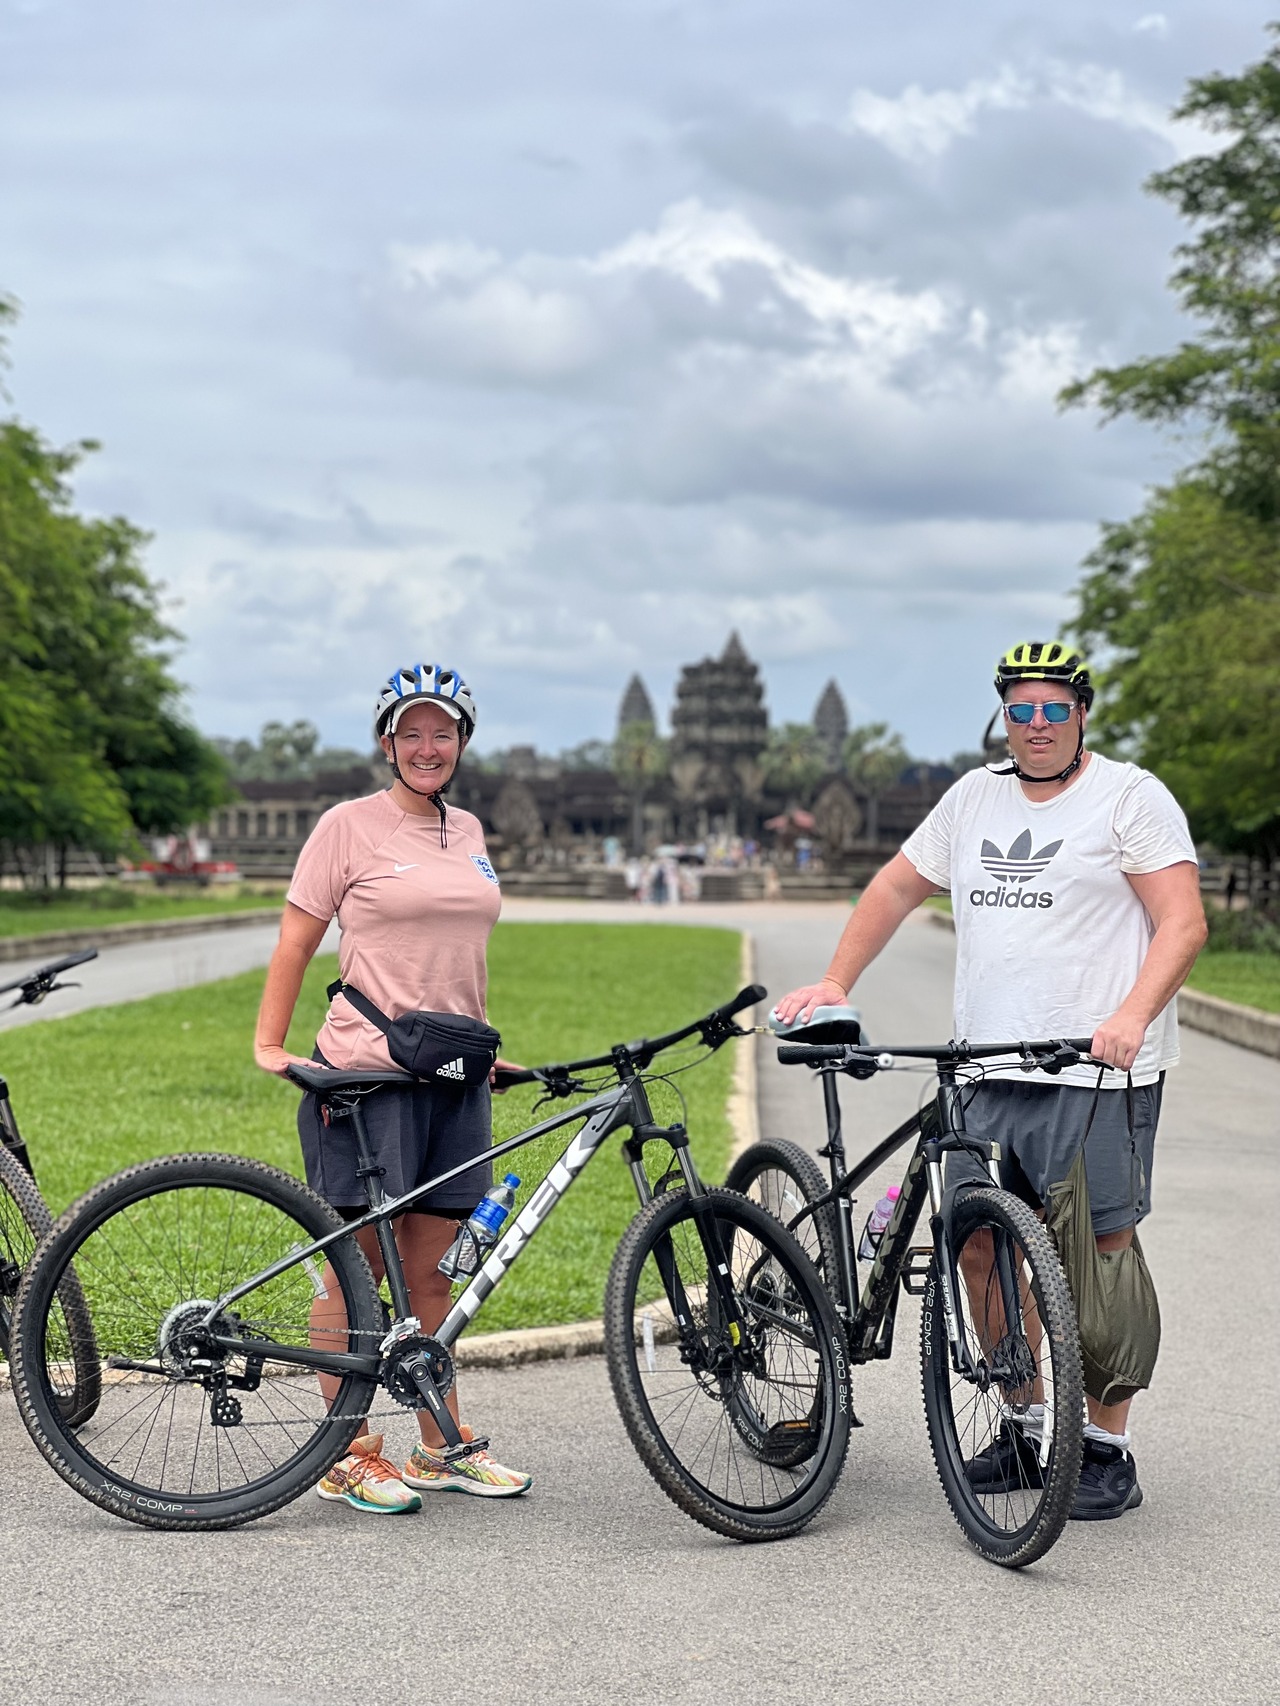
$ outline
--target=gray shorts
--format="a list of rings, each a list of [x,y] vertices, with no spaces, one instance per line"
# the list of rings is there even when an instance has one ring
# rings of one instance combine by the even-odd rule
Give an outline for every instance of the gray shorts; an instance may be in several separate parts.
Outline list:
[[[1000,1144],[1003,1185],[1035,1209],[1045,1206],[1051,1187],[1066,1177],[1080,1148],[1096,1092],[1088,1087],[990,1079],[965,1098],[965,1125],[969,1135]],[[1129,1228],[1150,1213],[1150,1194],[1156,1130],[1164,1081],[1163,1074],[1158,1082],[1133,1089],[1133,1131],[1130,1135],[1125,1089],[1102,1090],[1088,1136],[1085,1161],[1095,1236]],[[985,1170],[973,1156],[952,1153],[946,1157],[946,1181],[986,1178]]]
[[[387,1196],[395,1198],[427,1180],[476,1157],[476,1165],[415,1205],[415,1210],[459,1219],[468,1216],[493,1181],[489,1152],[492,1142],[490,1091],[488,1083],[456,1090],[423,1083],[378,1092],[363,1100],[363,1112],[375,1163],[385,1170],[381,1182]],[[364,1183],[358,1176],[354,1131],[348,1119],[326,1127],[321,1119],[316,1095],[305,1092],[298,1110],[298,1127],[307,1181],[315,1192],[339,1210],[368,1207]],[[328,1065],[317,1049],[312,1058]]]

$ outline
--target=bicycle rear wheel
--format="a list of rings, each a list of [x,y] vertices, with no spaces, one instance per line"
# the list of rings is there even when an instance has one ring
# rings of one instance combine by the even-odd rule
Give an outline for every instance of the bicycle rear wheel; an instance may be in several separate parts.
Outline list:
[[[74,1270],[68,1270],[57,1288],[47,1333],[48,1376],[65,1424],[78,1427],[93,1414],[100,1396],[100,1366],[89,1310]],[[52,1227],[52,1216],[34,1180],[7,1148],[0,1144],[0,1358],[9,1359],[16,1297],[21,1277],[36,1248]]]
[[[842,1330],[814,1269],[794,1239],[763,1208],[720,1188],[694,1200],[684,1190],[657,1196],[633,1221],[615,1254],[605,1292],[605,1344],[611,1382],[627,1432],[651,1475],[680,1508],[713,1531],[742,1540],[778,1539],[798,1532],[818,1513],[835,1487],[847,1452],[850,1418],[847,1365]],[[733,1301],[726,1311],[716,1286],[718,1239]]]
[[[228,1292],[343,1224],[336,1213],[298,1181],[258,1162],[228,1155],[196,1154],[164,1158],[128,1169],[89,1192],[63,1216],[26,1271],[15,1305],[14,1382],[21,1414],[35,1442],[60,1475],[94,1504],[134,1522],[170,1530],[232,1527],[280,1507],[318,1480],[346,1449],[364,1417],[376,1383],[365,1374],[346,1371],[328,1408],[313,1372],[263,1355],[263,1343],[368,1354],[384,1332],[373,1276],[353,1236],[328,1247],[328,1266],[297,1262],[218,1312],[213,1308]],[[56,1329],[59,1293],[74,1262],[89,1300],[105,1366],[98,1412],[79,1434],[71,1430],[59,1406],[46,1349]],[[346,1318],[313,1327],[312,1310],[323,1300],[329,1312],[336,1284]],[[213,1311],[213,1331],[232,1345],[215,1343],[204,1323]]]
[[[838,1297],[838,1239],[834,1207],[827,1203],[793,1228],[790,1223],[811,1203],[827,1193],[829,1187],[814,1159],[796,1144],[784,1139],[767,1139],[751,1145],[734,1162],[725,1181],[725,1188],[742,1194],[758,1203],[792,1232],[833,1297]]]
[[[1075,1314],[1062,1269],[1044,1228],[1027,1206],[1003,1190],[976,1188],[956,1199],[950,1230],[960,1281],[955,1307],[973,1371],[959,1373],[954,1366],[936,1256],[927,1276],[922,1315],[922,1375],[924,1402],[933,1455],[947,1501],[971,1544],[987,1559],[1008,1567],[1021,1567],[1041,1557],[1057,1540],[1068,1518],[1079,1480],[1084,1408],[1080,1353]]]

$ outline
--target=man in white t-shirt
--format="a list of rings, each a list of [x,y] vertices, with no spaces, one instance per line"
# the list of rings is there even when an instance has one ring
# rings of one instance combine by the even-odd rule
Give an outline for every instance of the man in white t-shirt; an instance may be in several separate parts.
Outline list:
[[[955,1035],[973,1042],[1091,1035],[1093,1058],[1119,1070],[1105,1074],[1087,1144],[1089,1192],[1097,1248],[1108,1253],[1128,1247],[1137,1221],[1148,1213],[1155,1130],[1165,1070],[1179,1059],[1175,997],[1206,937],[1196,855],[1183,813],[1168,790],[1150,773],[1085,750],[1085,727],[1093,690],[1084,660],[1057,642],[1020,644],[1004,654],[995,672],[1012,762],[1002,769],[981,768],[963,775],[868,886],[850,917],[824,979],[786,995],[775,1008],[783,1022],[804,1021],[818,1005],[840,1003],[909,913],[934,893],[950,893],[956,930]],[[967,1130],[1001,1143],[1005,1183],[1038,1207],[1070,1168],[1086,1128],[1099,1073],[1083,1064],[1054,1077],[1024,1074],[1011,1063],[1008,1076],[990,1075],[966,1107]],[[1086,1521],[1118,1516],[1143,1500],[1128,1440],[1128,1402],[1103,1405],[1090,1398],[1081,1481],[1073,1516]],[[1035,1461],[1036,1453],[1011,1422],[968,1472],[997,1486]]]

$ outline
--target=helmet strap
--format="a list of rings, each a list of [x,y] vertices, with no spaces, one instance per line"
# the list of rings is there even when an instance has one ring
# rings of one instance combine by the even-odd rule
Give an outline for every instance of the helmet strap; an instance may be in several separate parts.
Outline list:
[[[1076,752],[1074,757],[1067,767],[1055,776],[1044,777],[1031,775],[1021,769],[1016,760],[1011,756],[1007,767],[989,772],[996,776],[1014,776],[1022,781],[1032,783],[1062,783],[1070,779],[1081,766],[1084,752],[1084,730],[1081,724]]]
[[[451,786],[453,775],[439,788],[431,791],[418,789],[404,777],[395,755],[395,731],[388,730],[387,737],[391,744],[391,750],[388,756],[388,763],[394,777],[409,791],[430,801],[438,811],[440,819],[439,833],[442,850],[448,847],[446,809],[443,796]]]

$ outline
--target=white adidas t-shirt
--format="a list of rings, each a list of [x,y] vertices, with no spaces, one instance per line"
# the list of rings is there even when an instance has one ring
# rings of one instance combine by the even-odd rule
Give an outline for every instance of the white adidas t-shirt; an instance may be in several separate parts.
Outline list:
[[[1094,754],[1077,780],[1054,799],[1038,802],[1027,798],[1018,779],[977,768],[952,786],[902,848],[906,857],[925,878],[951,893],[958,949],[955,995],[955,1035],[974,1043],[1089,1035],[1118,1008],[1134,985],[1155,928],[1125,873],[1152,873],[1183,861],[1197,862],[1183,810],[1158,778],[1135,766]],[[1150,1083],[1180,1058],[1174,1001],[1149,1026],[1133,1072],[1134,1084]],[[1098,1070],[1081,1064],[1055,1077],[1028,1075],[1052,1083],[1096,1084]],[[1124,1075],[1107,1073],[1104,1087],[1124,1087]]]

